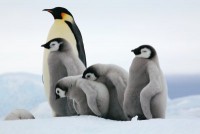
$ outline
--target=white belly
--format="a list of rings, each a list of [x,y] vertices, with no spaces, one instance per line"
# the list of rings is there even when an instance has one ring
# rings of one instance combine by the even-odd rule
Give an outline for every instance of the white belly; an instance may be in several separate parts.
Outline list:
[[[63,38],[67,40],[72,46],[74,52],[78,57],[78,52],[76,46],[76,41],[74,36],[69,26],[62,20],[55,20],[55,21],[50,30],[47,38],[47,42],[51,40],[51,39],[58,38]],[[50,82],[49,71],[48,64],[48,60],[49,50],[45,49],[44,48],[43,63],[43,80],[44,82],[45,92],[48,98],[49,98]]]

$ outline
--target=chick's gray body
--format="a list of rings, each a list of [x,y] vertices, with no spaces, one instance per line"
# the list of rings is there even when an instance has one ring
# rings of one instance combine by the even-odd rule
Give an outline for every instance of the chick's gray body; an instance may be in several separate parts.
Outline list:
[[[134,58],[129,70],[129,78],[128,85],[126,89],[124,97],[125,97],[123,107],[124,107],[124,111],[126,115],[129,119],[137,115],[139,120],[140,119],[144,119],[159,118],[164,118],[165,116],[166,107],[167,93],[167,87],[165,79],[159,65],[157,55],[155,55],[152,59],[148,59],[139,57]]]
[[[50,90],[49,99],[50,105],[54,113],[54,116],[66,116],[75,115],[76,113],[73,107],[73,105],[72,101],[68,98],[64,98],[57,100],[56,101],[55,91],[55,87],[58,80],[64,77],[69,76],[78,75],[82,74],[85,68],[85,67],[78,57],[74,55],[73,51],[72,51],[71,47],[68,42],[64,40],[63,43],[62,47],[58,50],[60,51],[52,51],[49,53],[48,62],[49,71],[50,77]]]
[[[116,65],[108,64],[96,64],[86,69],[83,75],[83,77],[86,77],[87,73],[92,73],[96,74],[97,78],[95,81],[105,84],[107,88],[108,88],[110,101],[109,102],[109,108],[107,116],[108,119],[119,120],[126,120],[125,113],[124,115],[123,108],[124,92],[126,88],[127,84],[128,77],[128,73],[122,68]]]
[[[73,88],[71,94],[70,92],[69,98],[73,100],[73,104],[74,108],[77,113],[77,114],[84,115],[94,115],[94,114],[90,108],[89,107],[87,103],[87,101],[86,94],[79,88]]]
[[[109,104],[109,95],[108,90],[105,85],[102,84],[97,82],[93,81],[86,80],[81,78],[81,76],[69,76],[59,80],[56,86],[56,90],[57,89],[64,91],[66,96],[73,100],[74,107],[77,113],[77,114],[84,115],[95,115],[103,117],[105,117],[107,113]]]

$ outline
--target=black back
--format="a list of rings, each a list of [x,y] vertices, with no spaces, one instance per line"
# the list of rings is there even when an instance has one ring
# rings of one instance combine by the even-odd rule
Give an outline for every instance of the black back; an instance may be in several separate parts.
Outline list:
[[[71,22],[65,21],[67,23],[74,35],[76,40],[76,45],[78,52],[80,60],[82,61],[85,66],[86,67],[87,67],[86,58],[84,47],[82,36],[80,31],[78,27],[74,21],[73,25]]]

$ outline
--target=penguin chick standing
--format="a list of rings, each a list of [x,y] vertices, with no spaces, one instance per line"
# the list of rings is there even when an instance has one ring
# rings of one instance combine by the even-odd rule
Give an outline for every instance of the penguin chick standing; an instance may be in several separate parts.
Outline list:
[[[52,14],[54,18],[54,23],[51,28],[48,35],[47,42],[55,38],[63,38],[68,41],[72,48],[72,50],[75,55],[76,56],[80,58],[80,59],[86,67],[86,58],[85,53],[82,36],[80,31],[75,22],[74,18],[70,12],[66,9],[61,7],[55,7],[57,8],[49,9],[45,9],[42,11],[46,11]],[[50,85],[50,77],[48,64],[48,60],[49,50],[45,49],[44,51],[43,60],[43,79],[45,90],[47,97],[49,97]]]
[[[49,99],[50,105],[53,111],[55,116],[67,116],[76,114],[76,113],[73,107],[72,101],[67,98],[56,100],[55,91],[55,87],[58,80],[62,78],[67,76],[78,75],[82,74],[85,69],[85,67],[84,65],[77,56],[75,56],[70,44],[65,39],[61,38],[56,38],[51,40],[42,46],[43,47],[50,50],[50,52],[48,58],[48,63],[50,78],[50,86]]]
[[[118,66],[110,64],[96,64],[87,68],[84,72],[82,77],[86,79],[99,82],[105,84],[107,88],[108,88],[110,101],[109,102],[109,109],[107,117],[108,119],[119,120],[126,120],[126,118],[124,114],[123,109],[124,92],[126,88],[128,79],[128,73],[122,68]]]
[[[152,46],[148,45],[143,45],[131,51],[137,56],[133,59],[133,61],[129,70],[129,76],[128,85],[125,91],[123,107],[125,113],[127,117],[131,120],[131,118],[137,115],[139,120],[145,119],[158,118],[165,118],[166,107],[167,97],[167,87],[165,79],[159,65],[158,57],[156,51]]]
[[[108,90],[105,85],[102,84],[97,82],[93,81],[86,80],[81,78],[81,76],[67,76],[69,77],[65,77],[59,80],[56,86],[56,90],[55,91],[57,98],[62,98],[67,96],[68,97],[73,100],[74,107],[77,113],[83,115],[96,115],[101,117],[105,117],[107,115],[109,103],[109,95]]]

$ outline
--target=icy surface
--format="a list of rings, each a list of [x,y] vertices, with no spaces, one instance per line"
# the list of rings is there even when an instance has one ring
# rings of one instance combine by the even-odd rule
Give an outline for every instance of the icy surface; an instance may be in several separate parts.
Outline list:
[[[3,134],[61,134],[65,133],[76,134],[121,134],[125,133],[130,134],[128,133],[146,134],[144,133],[153,134],[199,134],[200,130],[200,119],[157,119],[142,121],[138,121],[134,120],[130,121],[115,121],[107,120],[100,118],[92,116],[76,116],[72,117],[63,117],[47,119],[24,120],[22,121],[0,121],[0,133]]]
[[[62,117],[57,117],[59,118],[52,117],[52,112],[44,94],[43,86],[41,81],[41,77],[35,76],[33,75],[21,74],[10,75],[0,76],[1,91],[0,98],[1,96],[0,109],[0,134],[61,134],[65,133],[76,134],[115,134],[129,133],[142,134],[148,133],[149,134],[200,134],[200,95],[196,95],[181,97],[182,98],[170,99],[168,101],[166,119],[155,119],[143,121],[138,121],[134,118],[130,121],[116,121],[108,120],[92,116],[84,116]],[[23,108],[28,110],[34,115],[36,119],[30,120],[6,121],[3,120],[5,116],[11,111],[18,108]]]
[[[184,97],[172,100],[169,101],[168,104],[167,117],[170,118],[200,118],[200,95],[195,95],[197,96],[192,96]]]

